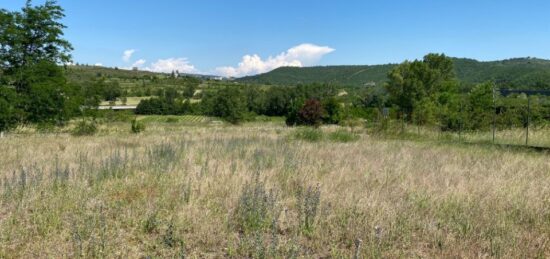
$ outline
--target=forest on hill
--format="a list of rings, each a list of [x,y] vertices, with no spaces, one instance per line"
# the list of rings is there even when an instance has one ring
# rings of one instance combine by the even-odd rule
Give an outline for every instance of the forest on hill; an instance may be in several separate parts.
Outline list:
[[[527,89],[550,89],[550,60],[531,58],[518,58],[499,61],[482,62],[473,59],[453,58],[454,70],[458,80],[469,90],[473,85],[489,81],[496,83],[498,88]],[[275,85],[294,85],[301,84],[322,83],[353,87],[371,86],[375,85],[380,86],[386,82],[388,72],[398,64],[387,64],[385,65],[359,66],[332,66],[299,68],[295,67],[283,67],[264,74],[237,79],[238,82],[247,83]]]

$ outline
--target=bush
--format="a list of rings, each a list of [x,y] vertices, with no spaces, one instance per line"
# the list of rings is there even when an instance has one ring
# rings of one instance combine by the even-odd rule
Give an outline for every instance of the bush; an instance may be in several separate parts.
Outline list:
[[[98,111],[97,115],[101,118],[108,122],[131,122],[132,118],[134,116],[133,112],[129,111],[116,111],[109,109],[111,110],[108,110]]]
[[[43,122],[36,124],[36,128],[38,132],[43,133],[50,133],[54,132],[56,128],[54,124],[50,122]]]
[[[320,186],[318,184],[316,187],[310,186],[307,188],[300,186],[296,194],[297,197],[298,215],[299,220],[301,229],[307,234],[312,232],[317,215],[320,204],[321,196]]]
[[[166,123],[178,123],[179,121],[180,120],[176,117],[169,117],[166,119]]]
[[[145,129],[145,124],[143,122],[136,120],[138,119],[133,119],[131,123],[131,129],[132,133],[136,133],[135,134],[143,132]]]
[[[72,135],[77,136],[89,136],[94,135],[96,134],[98,130],[97,123],[94,121],[83,120],[81,121],[80,121],[72,132]]]
[[[349,132],[345,130],[339,130],[329,134],[328,138],[332,141],[337,142],[341,142],[345,143],[349,142],[353,142],[357,141],[360,137],[359,135]]]
[[[303,124],[304,125],[308,125],[317,127],[321,124],[324,113],[324,109],[322,105],[321,106],[321,102],[315,99],[310,99],[305,102],[304,106],[300,109],[298,113],[299,123]]]
[[[235,226],[239,232],[246,233],[254,233],[270,226],[270,223],[279,215],[276,211],[277,196],[273,190],[267,190],[264,182],[260,181],[259,175],[256,175],[254,182],[246,184],[243,189],[233,216]]]
[[[297,130],[292,134],[293,139],[306,141],[311,142],[318,142],[322,140],[323,140],[324,136],[322,131],[318,129],[308,128],[302,128]]]

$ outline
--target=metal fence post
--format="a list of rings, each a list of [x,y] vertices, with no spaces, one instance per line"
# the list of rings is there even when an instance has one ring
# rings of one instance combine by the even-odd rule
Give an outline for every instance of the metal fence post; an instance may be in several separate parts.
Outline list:
[[[459,117],[459,142],[462,142],[462,135],[463,119],[463,104],[461,100],[460,104]]]
[[[495,139],[496,123],[497,109],[496,100],[495,94],[496,96],[495,90],[495,86],[493,83],[493,144],[495,144]]]
[[[531,112],[530,107],[530,97],[529,95],[527,96],[528,102],[528,109],[526,131],[526,144],[524,145],[528,146],[529,144],[529,135],[530,113]]]

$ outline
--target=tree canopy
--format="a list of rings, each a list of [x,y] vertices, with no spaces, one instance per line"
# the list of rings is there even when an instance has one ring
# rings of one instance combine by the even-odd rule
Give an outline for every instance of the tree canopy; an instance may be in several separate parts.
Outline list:
[[[73,48],[68,41],[62,38],[65,27],[60,21],[64,16],[64,10],[54,0],[48,0],[42,5],[33,6],[32,2],[28,0],[21,11],[8,11],[4,9],[0,10],[0,94],[0,109],[4,113],[0,118],[0,130],[5,130],[20,122],[64,122],[78,110],[79,97],[77,88],[67,83],[64,72],[59,66],[71,61],[70,52]]]

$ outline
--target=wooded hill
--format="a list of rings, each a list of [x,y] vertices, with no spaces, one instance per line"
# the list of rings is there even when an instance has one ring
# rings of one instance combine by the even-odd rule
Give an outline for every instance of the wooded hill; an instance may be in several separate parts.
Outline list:
[[[473,59],[453,58],[456,76],[466,86],[493,80],[499,88],[528,89],[550,89],[550,60],[546,60],[533,58],[518,58],[499,61],[481,62]],[[397,64],[387,64],[385,65],[357,66],[332,66],[299,68],[295,67],[283,67],[264,74],[237,79],[238,82],[245,83],[280,85],[291,85],[317,83],[328,83],[342,86],[359,87],[363,86],[382,85],[387,79],[387,73]]]

